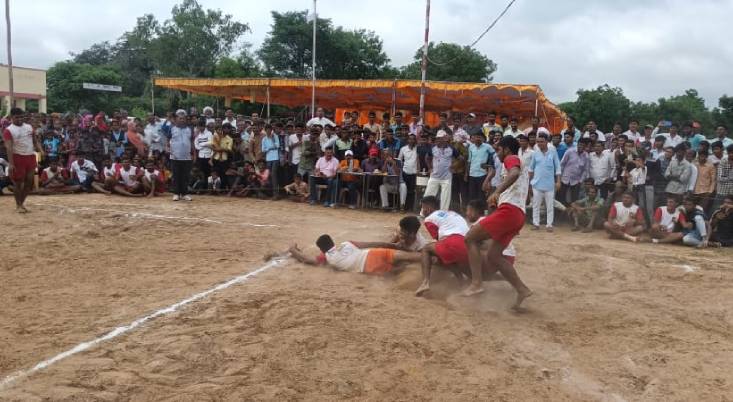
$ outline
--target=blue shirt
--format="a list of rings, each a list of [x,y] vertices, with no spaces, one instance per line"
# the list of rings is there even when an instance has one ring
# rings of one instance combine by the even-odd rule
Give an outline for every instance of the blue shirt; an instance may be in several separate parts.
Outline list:
[[[387,144],[386,140],[384,139],[378,142],[378,147],[379,145],[380,150],[389,149],[392,151],[392,155],[396,157],[399,153],[400,148],[401,150],[401,143],[399,139],[398,138],[394,138],[392,143],[391,144]]]
[[[581,131],[575,127],[574,128],[574,143],[577,143],[581,139],[582,135]],[[564,141],[564,137],[568,129],[563,129],[561,133],[561,135]]]
[[[533,152],[529,168],[529,172],[533,172],[533,177],[530,183],[532,187],[542,191],[550,191],[554,190],[556,176],[561,174],[560,162],[556,151],[549,149],[544,153],[540,151]]]
[[[43,145],[46,152],[49,157],[56,157],[58,153],[59,146],[61,142],[57,137],[51,137],[53,138],[43,140]]]
[[[691,145],[691,149],[697,152],[699,148],[700,143],[704,140],[708,139],[702,134],[697,133],[699,134],[694,134],[687,140],[689,141]]]
[[[265,156],[265,160],[268,162],[275,161],[279,161],[279,151],[280,143],[279,139],[277,135],[273,134],[272,137],[266,135],[262,138],[261,149]]]
[[[486,169],[480,166],[486,164],[493,166],[493,156],[495,152],[493,148],[489,144],[483,143],[479,146],[471,143],[468,149],[468,156],[470,165],[469,168],[469,177],[482,177],[486,175]]]
[[[192,160],[192,131],[190,127],[183,127],[173,126],[168,133],[163,132],[170,140],[170,159],[175,160],[188,161]]]
[[[566,151],[570,148],[565,142],[561,142],[557,147],[556,145],[556,149],[558,156],[558,157],[561,161]]]

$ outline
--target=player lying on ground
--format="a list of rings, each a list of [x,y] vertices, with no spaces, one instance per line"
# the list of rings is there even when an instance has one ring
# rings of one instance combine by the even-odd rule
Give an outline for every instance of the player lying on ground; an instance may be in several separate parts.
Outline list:
[[[352,242],[344,242],[337,246],[327,233],[317,238],[316,245],[322,253],[314,258],[308,256],[295,244],[288,250],[296,260],[309,265],[329,265],[337,270],[379,275],[394,271],[396,267],[401,268],[408,263],[420,261],[420,254],[384,248],[364,249],[358,247]]]
[[[518,308],[525,299],[532,295],[531,291],[522,281],[513,266],[503,256],[503,252],[524,226],[525,216],[524,210],[527,197],[529,184],[527,176],[522,173],[521,161],[517,154],[519,147],[517,140],[513,136],[502,137],[496,147],[496,152],[503,165],[501,176],[502,181],[488,200],[489,207],[497,207],[491,215],[481,218],[466,234],[466,246],[468,250],[472,275],[472,283],[462,294],[466,296],[474,295],[484,291],[481,279],[483,268],[483,260],[487,260],[490,269],[498,270],[502,275],[517,291],[517,297],[513,308]],[[480,248],[485,240],[488,244],[488,249],[484,258]]]
[[[367,242],[357,241],[353,242],[358,248],[383,248],[399,250],[411,252],[419,252],[429,243],[419,232],[421,224],[419,220],[416,216],[408,216],[401,219],[399,223],[399,229],[392,237],[389,242]]]

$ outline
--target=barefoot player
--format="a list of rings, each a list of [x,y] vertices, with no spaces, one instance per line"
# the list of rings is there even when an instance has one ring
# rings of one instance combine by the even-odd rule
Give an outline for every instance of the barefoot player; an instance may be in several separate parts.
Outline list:
[[[638,235],[642,234],[645,230],[644,219],[641,208],[634,203],[634,195],[630,192],[626,192],[622,194],[621,202],[616,202],[612,204],[608,215],[608,219],[604,224],[604,228],[611,238],[618,239],[622,239],[634,242],[638,242]]]
[[[10,113],[12,124],[7,127],[3,132],[3,137],[7,153],[9,166],[8,169],[8,175],[13,183],[13,192],[16,203],[16,212],[21,213],[27,213],[24,203],[28,195],[33,189],[34,176],[37,166],[36,155],[36,151],[42,155],[44,150],[33,135],[33,128],[28,124],[23,122],[24,111],[19,108],[12,108]]]
[[[383,248],[365,249],[360,248],[351,242],[344,242],[337,246],[328,234],[324,234],[317,239],[316,244],[321,252],[316,258],[308,257],[298,247],[296,243],[289,250],[291,254],[296,260],[309,265],[323,265],[327,264],[338,270],[378,275],[385,274],[392,271],[398,266],[413,262],[418,262],[421,258],[419,254]]]
[[[527,176],[522,173],[522,164],[517,154],[519,147],[518,141],[513,136],[505,136],[497,143],[496,152],[503,166],[502,173],[502,181],[488,199],[489,206],[497,208],[492,214],[479,220],[478,224],[471,227],[466,237],[466,245],[468,249],[472,280],[471,284],[462,294],[469,297],[485,291],[482,285],[482,264],[481,243],[488,240],[488,247],[486,258],[490,267],[495,267],[514,288],[518,294],[513,308],[518,308],[524,300],[532,294],[531,290],[522,282],[513,266],[502,256],[503,252],[523,227],[525,219],[525,203],[527,198],[529,185]]]

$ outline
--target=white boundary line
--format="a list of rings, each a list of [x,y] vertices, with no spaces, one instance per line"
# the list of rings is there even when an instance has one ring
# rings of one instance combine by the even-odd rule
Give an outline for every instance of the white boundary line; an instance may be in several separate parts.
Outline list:
[[[131,212],[119,210],[101,208],[81,207],[70,207],[61,205],[45,204],[31,204],[35,206],[53,207],[73,213],[80,211],[92,211],[118,213],[133,218],[144,218],[160,220],[198,221],[203,222],[217,224],[222,224],[225,222],[206,218],[190,217],[170,216],[154,214],[143,212]],[[256,224],[245,222],[233,223],[244,226],[267,228],[279,228],[279,225],[267,224]]]
[[[95,346],[100,343],[110,340],[135,329],[146,322],[171,313],[188,304],[195,302],[204,298],[211,294],[243,282],[265,271],[277,266],[287,260],[284,257],[273,260],[261,267],[251,272],[233,278],[212,288],[196,294],[188,298],[140,318],[126,325],[118,327],[102,336],[86,342],[81,343],[72,348],[39,363],[27,370],[22,370],[4,378],[0,382],[0,390],[2,390],[14,382],[46,368],[64,359],[87,350]]]

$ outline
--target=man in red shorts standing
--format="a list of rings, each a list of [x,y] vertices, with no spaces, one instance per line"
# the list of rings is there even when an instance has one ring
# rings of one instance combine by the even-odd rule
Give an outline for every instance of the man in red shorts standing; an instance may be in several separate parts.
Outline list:
[[[425,245],[422,250],[422,283],[416,291],[416,296],[421,296],[430,290],[430,277],[433,261],[433,257],[437,257],[441,264],[448,269],[455,272],[468,269],[468,255],[464,236],[469,230],[468,225],[463,217],[452,211],[438,210],[439,201],[435,196],[427,196],[422,199],[422,214],[425,218],[424,225],[428,232],[438,242]],[[478,274],[478,280],[481,284],[481,270]]]
[[[502,275],[515,289],[518,293],[516,301],[512,308],[519,308],[522,302],[533,293],[522,281],[513,266],[501,254],[525,224],[525,206],[529,185],[527,176],[522,174],[523,167],[517,153],[519,149],[519,142],[513,136],[507,136],[502,138],[496,147],[496,152],[503,165],[502,174],[502,181],[488,199],[489,206],[497,208],[493,213],[483,218],[469,230],[465,238],[472,275],[471,285],[463,293],[464,297],[478,294],[484,291],[481,280],[482,266],[481,243],[487,240],[488,248],[486,256],[489,268],[493,268],[499,271]]]
[[[16,212],[21,213],[27,213],[28,211],[24,205],[25,200],[28,195],[33,189],[33,181],[37,166],[36,155],[36,151],[42,154],[42,148],[33,135],[33,128],[28,124],[23,122],[24,112],[21,108],[12,108],[10,113],[12,124],[4,130],[3,135],[9,163],[8,174],[14,184],[13,191],[16,202]]]

